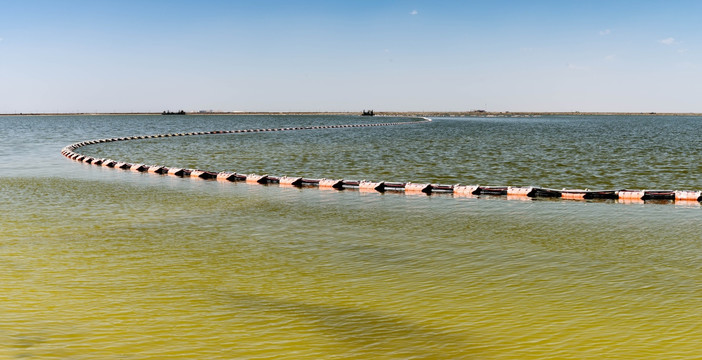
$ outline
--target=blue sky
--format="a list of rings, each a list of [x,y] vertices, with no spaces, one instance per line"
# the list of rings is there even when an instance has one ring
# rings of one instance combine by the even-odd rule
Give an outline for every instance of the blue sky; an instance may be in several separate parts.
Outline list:
[[[380,111],[462,111],[481,108],[493,111],[579,111],[702,112],[702,1],[409,1],[358,0],[340,1],[220,1],[208,0],[188,1],[128,0],[110,1],[0,0],[0,113],[39,112],[126,112],[174,110],[268,111],[358,111],[371,108]]]

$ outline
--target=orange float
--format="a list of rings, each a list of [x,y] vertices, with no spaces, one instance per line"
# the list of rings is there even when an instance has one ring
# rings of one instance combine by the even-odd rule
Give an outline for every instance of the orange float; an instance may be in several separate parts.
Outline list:
[[[246,183],[251,183],[264,184],[268,181],[268,176],[266,175],[248,174],[245,179]]]
[[[160,174],[164,172],[165,168],[165,167],[162,166],[153,165],[149,166],[148,165],[147,172],[149,173],[153,173]]]
[[[279,179],[279,185],[284,186],[301,186],[302,184],[302,178],[300,177],[292,177],[284,176]]]
[[[531,195],[531,194],[534,189],[533,187],[511,187],[511,186],[507,188],[507,195],[512,197],[519,196],[527,197]]]
[[[185,172],[184,169],[180,168],[169,168],[167,172],[167,175],[174,176],[183,176]]]
[[[334,189],[339,189],[343,188],[343,180],[337,179],[339,180],[327,179],[321,179],[318,184],[319,188]]]
[[[561,192],[561,198],[563,199],[576,200],[585,200],[585,197],[588,191],[589,190],[581,190],[577,189],[569,190],[563,189]]]
[[[219,172],[216,177],[216,180],[221,181],[232,181],[236,180],[236,173],[232,172]]]
[[[128,168],[132,171],[141,172],[146,170],[146,166],[143,165],[145,164],[132,164],[130,168]]]
[[[360,181],[358,186],[359,190],[359,191],[363,191],[367,192],[372,191],[383,192],[385,188],[385,183],[381,181],[381,182]]]
[[[405,193],[412,194],[426,193],[426,194],[430,193],[432,189],[432,185],[431,184],[421,183],[408,183],[410,182],[406,183],[404,187]]]
[[[479,193],[480,186],[478,185],[455,185],[453,188],[453,193],[454,195],[463,196],[473,196]]]
[[[643,190],[620,190],[616,192],[618,199],[633,200],[641,200],[643,199],[645,195],[645,191]]]
[[[698,191],[674,191],[674,199],[676,202],[681,201],[699,201],[701,196],[702,196],[702,192]]]

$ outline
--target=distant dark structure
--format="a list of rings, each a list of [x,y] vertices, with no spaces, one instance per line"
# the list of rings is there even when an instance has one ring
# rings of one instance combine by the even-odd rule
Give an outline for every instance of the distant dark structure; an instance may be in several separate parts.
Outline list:
[[[181,110],[177,112],[172,112],[167,110],[162,112],[162,115],[186,115],[185,111]]]
[[[372,110],[363,110],[362,114],[360,115],[365,116],[374,116],[374,111]]]

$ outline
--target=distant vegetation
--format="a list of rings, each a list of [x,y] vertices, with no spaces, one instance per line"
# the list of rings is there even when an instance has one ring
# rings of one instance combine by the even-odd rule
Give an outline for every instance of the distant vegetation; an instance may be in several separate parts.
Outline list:
[[[184,110],[181,110],[177,112],[172,112],[168,110],[161,112],[162,115],[184,115],[186,114]]]

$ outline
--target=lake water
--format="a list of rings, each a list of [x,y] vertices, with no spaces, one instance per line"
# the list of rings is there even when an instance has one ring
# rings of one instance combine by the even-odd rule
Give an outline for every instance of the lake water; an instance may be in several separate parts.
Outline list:
[[[702,213],[699,204],[619,203],[615,201],[517,200],[495,197],[454,197],[449,194],[418,195],[290,188],[188,179],[104,168],[70,161],[59,154],[62,147],[82,140],[163,133],[395,121],[391,119],[344,116],[50,116],[0,118],[0,358],[59,359],[574,359],[690,359],[702,357]],[[702,190],[701,117],[554,116],[537,118],[448,118],[401,126],[195,136],[115,142],[82,147],[78,153],[127,161],[217,171],[370,180],[605,189],[632,188]]]

